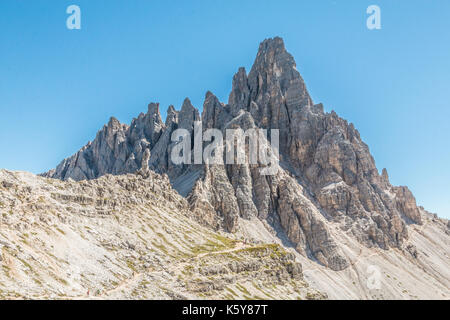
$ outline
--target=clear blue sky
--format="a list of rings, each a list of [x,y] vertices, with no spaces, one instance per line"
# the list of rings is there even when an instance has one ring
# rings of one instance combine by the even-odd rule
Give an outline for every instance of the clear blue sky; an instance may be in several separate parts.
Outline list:
[[[240,65],[250,69],[261,40],[278,35],[283,37],[287,48],[293,55],[315,102],[323,102],[327,111],[335,110],[339,115],[353,122],[370,148],[379,169],[387,168],[393,184],[410,186],[420,204],[442,216],[450,218],[450,132],[450,0],[397,0],[295,1],[230,0],[226,1],[72,0],[0,0],[0,168],[38,173],[54,167],[64,158],[72,154],[89,141],[112,115],[126,123],[147,109],[149,101],[160,101],[164,114],[169,103],[179,108],[185,96],[190,97],[194,105],[201,108],[206,91],[211,90],[223,101],[227,101],[233,75]],[[381,7],[382,30],[369,31],[366,27],[366,7],[374,3]],[[66,8],[72,4],[80,5],[82,14],[82,30],[66,29]]]

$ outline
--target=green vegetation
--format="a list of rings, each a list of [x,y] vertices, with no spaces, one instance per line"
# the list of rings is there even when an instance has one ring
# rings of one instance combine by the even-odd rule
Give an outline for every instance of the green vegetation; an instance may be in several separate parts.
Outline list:
[[[68,285],[68,282],[66,280],[59,277],[55,275],[54,276],[54,277],[57,281],[66,286]]]
[[[276,300],[276,298],[275,298],[271,295],[260,288],[257,284],[253,283],[253,287],[263,294],[271,299]],[[299,293],[300,293],[299,289],[298,292]]]
[[[137,273],[138,272],[134,264],[131,260],[127,260],[126,262],[129,269],[130,268],[133,272]]]
[[[182,269],[182,273],[185,275],[192,275],[194,271],[194,267],[191,265],[187,265],[183,271]]]
[[[239,284],[236,284],[237,289],[244,293],[245,294],[250,296],[251,295],[249,291],[246,288]]]
[[[159,244],[153,241],[152,240],[152,245],[160,250],[166,254],[169,254],[167,249],[163,244]]]
[[[10,274],[11,269],[6,265],[2,265],[2,268],[4,272],[9,278],[11,277]]]
[[[146,244],[148,244],[147,240],[140,235],[138,231],[134,232],[136,233],[137,237],[141,240]]]
[[[306,295],[306,299],[309,300],[317,300],[317,296],[315,294],[308,292]]]
[[[20,258],[18,258],[23,265],[27,267],[30,271],[33,271],[33,269],[29,263],[28,263],[24,260]]]
[[[219,241],[226,247],[230,248],[235,247],[237,241],[226,237],[224,237],[220,235],[215,235],[214,238]]]
[[[227,287],[226,290],[229,291],[232,295],[232,299],[234,299],[234,297],[238,297],[238,293],[237,295],[236,292],[234,292],[231,288]]]

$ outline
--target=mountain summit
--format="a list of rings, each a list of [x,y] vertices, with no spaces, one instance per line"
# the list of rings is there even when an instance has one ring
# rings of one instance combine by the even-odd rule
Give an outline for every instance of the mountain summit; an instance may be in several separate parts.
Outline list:
[[[335,112],[325,113],[322,105],[313,102],[292,56],[286,50],[282,39],[277,37],[261,42],[253,67],[248,74],[244,68],[240,68],[233,78],[232,90],[227,104],[221,103],[213,93],[207,92],[201,115],[187,97],[179,112],[170,105],[166,121],[162,121],[157,103],[150,103],[147,114],[141,114],[128,126],[113,118],[98,133],[95,140],[42,176],[64,180],[72,179],[77,181],[95,179],[107,174],[118,175],[137,172],[141,168],[144,155],[150,153],[148,167],[156,173],[167,174],[174,189],[187,200],[196,220],[204,226],[232,233],[240,232],[256,239],[263,233],[275,235],[288,246],[292,246],[301,255],[334,271],[344,270],[352,266],[350,251],[343,238],[365,247],[387,251],[394,247],[413,259],[417,259],[418,249],[409,239],[409,229],[419,226],[431,215],[417,205],[414,197],[407,187],[391,186],[386,169],[379,173],[368,148],[353,125],[341,118]],[[279,161],[276,175],[261,175],[262,164],[190,165],[173,163],[170,159],[171,152],[178,142],[171,141],[172,132],[181,128],[193,134],[195,122],[202,120],[203,130],[214,128],[224,132],[230,128],[279,130]]]

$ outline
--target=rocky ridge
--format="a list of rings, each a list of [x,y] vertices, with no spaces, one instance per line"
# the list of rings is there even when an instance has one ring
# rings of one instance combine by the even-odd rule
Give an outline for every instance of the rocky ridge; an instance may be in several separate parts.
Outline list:
[[[341,118],[335,112],[325,113],[322,104],[314,104],[293,58],[286,50],[282,39],[278,37],[261,42],[254,64],[248,74],[241,67],[233,78],[232,90],[227,104],[222,103],[210,92],[206,93],[202,114],[186,98],[179,112],[170,105],[166,121],[162,121],[157,103],[151,103],[146,114],[142,113],[127,126],[112,118],[98,133],[95,139],[44,176],[64,180],[72,179],[78,181],[95,179],[108,174],[118,175],[137,172],[141,167],[144,155],[149,155],[148,166],[152,171],[167,175],[173,187],[186,198],[191,213],[198,222],[215,230],[224,230],[231,233],[240,231],[242,222],[256,219],[268,227],[281,231],[298,253],[335,271],[348,269],[351,264],[341,244],[331,230],[336,226],[344,233],[367,248],[395,249],[414,252],[413,244],[408,244],[410,225],[422,225],[424,211],[417,207],[415,199],[407,187],[391,186],[386,169],[380,175],[368,148],[353,125]],[[172,131],[181,128],[194,132],[194,122],[202,120],[203,130],[214,127],[223,131],[229,128],[248,128],[278,129],[280,133],[280,161],[277,175],[262,176],[259,169],[264,165],[175,165],[170,160],[170,154],[176,143],[171,141]]]
[[[38,177],[29,173],[0,170],[0,299],[7,299],[269,299],[324,299],[326,295],[310,287],[304,280],[301,265],[295,255],[276,243],[244,241],[240,237],[214,232],[195,223],[186,200],[171,188],[168,178],[147,170],[141,170],[135,174],[117,176],[105,175],[98,179],[78,182],[73,180],[63,181]]]
[[[287,238],[255,216],[249,219],[238,218],[239,229],[234,233],[217,232],[198,224],[188,202],[171,187],[167,176],[157,174],[144,168],[132,174],[114,176],[109,174],[93,180],[75,181],[71,179],[64,181],[40,177],[29,173],[0,170],[0,299],[288,299],[425,299],[429,298],[448,299],[450,274],[448,248],[450,244],[448,222],[419,208],[424,224],[409,226],[409,238],[404,251],[367,248],[345,233],[336,225],[329,225],[330,234],[337,240],[349,262],[349,267],[338,273],[302,255],[289,245]],[[374,266],[380,270],[380,288],[371,288],[368,284],[373,275],[371,271]]]

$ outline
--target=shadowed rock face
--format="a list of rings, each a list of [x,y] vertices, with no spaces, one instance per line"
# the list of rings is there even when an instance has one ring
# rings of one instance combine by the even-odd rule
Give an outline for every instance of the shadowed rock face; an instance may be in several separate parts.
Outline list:
[[[200,222],[216,229],[222,228],[233,233],[239,226],[239,218],[247,219],[255,217],[281,226],[288,238],[300,253],[316,259],[333,270],[343,270],[349,263],[328,229],[330,223],[337,223],[340,228],[368,247],[376,246],[385,249],[402,246],[408,235],[406,222],[421,224],[420,212],[410,191],[405,187],[392,187],[385,169],[380,176],[368,147],[361,139],[357,130],[334,112],[325,113],[322,104],[314,104],[296,67],[294,59],[286,50],[282,39],[278,37],[261,42],[253,67],[249,74],[241,67],[234,77],[228,104],[222,104],[210,91],[206,95],[202,115],[186,98],[180,112],[170,106],[165,124],[161,119],[158,104],[150,103],[147,114],[142,114],[128,126],[121,124],[114,118],[98,133],[96,138],[45,176],[65,180],[69,178],[76,180],[93,179],[108,173],[119,174],[136,172],[142,166],[144,154],[150,169],[159,173],[167,173],[171,182],[188,200],[193,211]],[[203,130],[210,128],[225,129],[238,128],[247,129],[251,128],[280,129],[280,163],[277,175],[265,176],[260,173],[261,165],[175,165],[169,160],[174,144],[171,140],[171,133],[179,127],[193,132],[194,122],[202,119]]]

